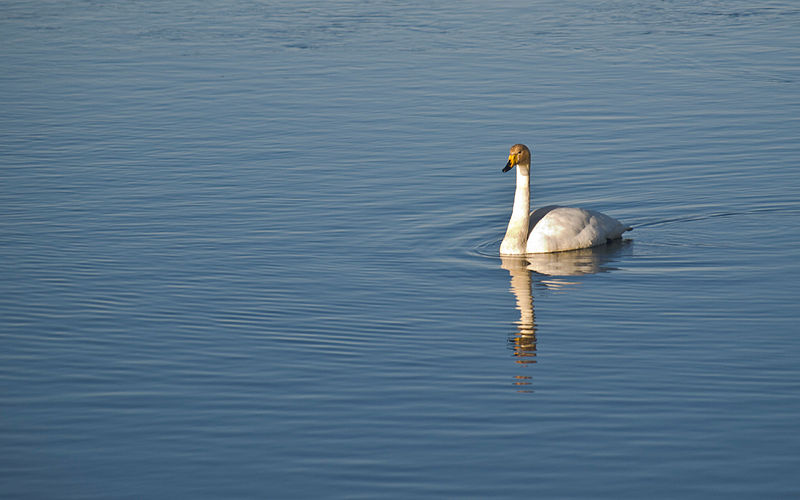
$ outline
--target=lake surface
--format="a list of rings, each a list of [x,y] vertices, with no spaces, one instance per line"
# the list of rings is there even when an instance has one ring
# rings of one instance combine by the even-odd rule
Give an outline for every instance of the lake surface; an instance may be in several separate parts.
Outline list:
[[[0,7],[0,284],[0,497],[12,499],[259,498],[784,498],[800,496],[800,258],[800,6],[793,1],[403,2],[336,1],[104,2],[68,0],[5,2]],[[498,252],[514,194],[514,175],[500,173],[512,143],[533,146],[533,205],[565,204],[600,210],[636,227],[625,240],[605,248],[526,259],[500,259]]]

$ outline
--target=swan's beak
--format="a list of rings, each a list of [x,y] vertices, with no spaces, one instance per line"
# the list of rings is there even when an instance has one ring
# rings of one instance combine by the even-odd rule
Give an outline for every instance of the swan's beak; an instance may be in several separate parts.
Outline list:
[[[506,165],[503,169],[502,172],[506,172],[512,169],[516,163],[515,159],[516,160],[513,156],[509,156],[509,159]]]

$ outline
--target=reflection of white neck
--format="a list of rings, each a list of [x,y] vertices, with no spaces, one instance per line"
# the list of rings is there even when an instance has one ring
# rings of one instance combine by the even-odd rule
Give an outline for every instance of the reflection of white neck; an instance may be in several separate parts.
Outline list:
[[[506,255],[518,255],[526,253],[526,245],[529,233],[530,193],[530,165],[518,165],[516,173],[516,188],[512,214],[508,224],[507,231],[500,248],[500,253]]]
[[[521,335],[535,335],[535,324],[533,304],[531,271],[527,268],[528,260],[515,257],[501,257],[501,267],[509,272],[510,276],[510,280],[511,290],[515,297],[520,314],[519,330]]]

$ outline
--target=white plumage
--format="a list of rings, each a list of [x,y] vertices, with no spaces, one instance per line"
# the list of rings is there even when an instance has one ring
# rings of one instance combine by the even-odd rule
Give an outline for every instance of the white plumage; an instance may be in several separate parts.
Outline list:
[[[572,207],[546,206],[530,212],[530,150],[524,145],[518,144],[511,147],[508,162],[503,172],[517,166],[517,183],[513,210],[506,233],[500,248],[501,255],[517,255],[556,252],[598,246],[621,237],[622,233],[631,229],[612,217],[599,212]]]

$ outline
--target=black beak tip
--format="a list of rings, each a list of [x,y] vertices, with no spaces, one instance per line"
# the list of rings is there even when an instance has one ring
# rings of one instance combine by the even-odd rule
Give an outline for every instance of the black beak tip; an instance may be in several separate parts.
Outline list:
[[[510,161],[509,161],[506,165],[502,170],[503,173],[507,172],[513,168],[513,166]]]

